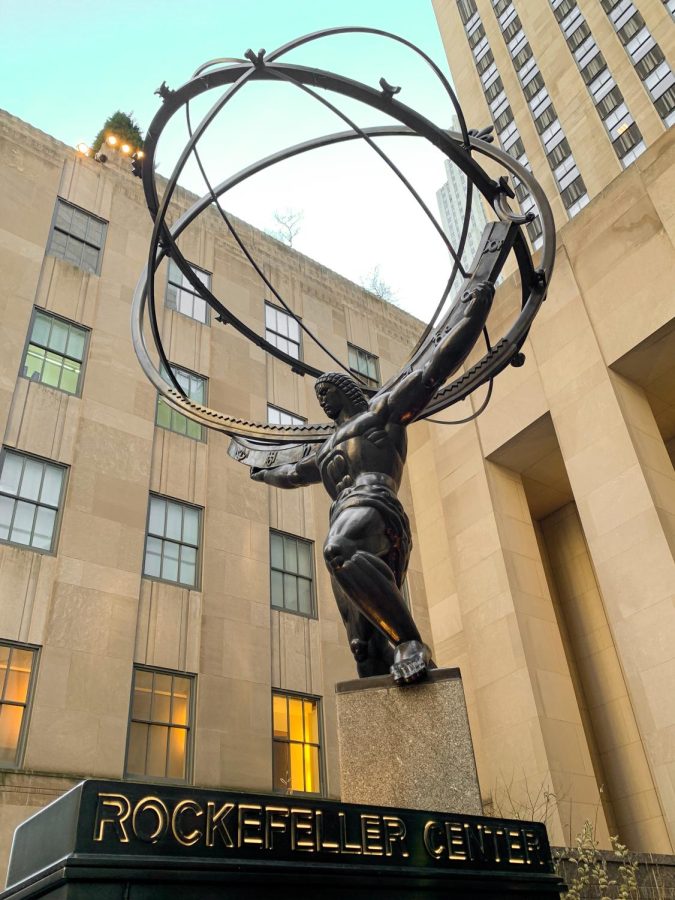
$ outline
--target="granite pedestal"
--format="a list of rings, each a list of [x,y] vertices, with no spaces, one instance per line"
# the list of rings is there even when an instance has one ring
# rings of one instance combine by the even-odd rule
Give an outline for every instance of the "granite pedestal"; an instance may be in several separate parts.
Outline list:
[[[433,669],[423,683],[402,687],[394,686],[391,676],[379,676],[340,683],[336,687],[342,799],[347,802],[481,815],[482,807],[464,695],[459,668]]]

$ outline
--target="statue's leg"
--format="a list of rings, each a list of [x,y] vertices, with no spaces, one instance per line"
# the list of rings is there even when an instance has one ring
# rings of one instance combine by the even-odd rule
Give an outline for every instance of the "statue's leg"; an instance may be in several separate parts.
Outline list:
[[[335,598],[347,632],[350,649],[355,659],[359,677],[367,677],[377,675],[388,674],[393,661],[393,649],[384,635],[367,619],[361,614],[358,608],[349,598],[334,575],[330,575]]]
[[[422,642],[418,630],[401,594],[392,571],[382,558],[391,550],[383,518],[375,508],[365,507],[345,509],[332,524],[324,548],[324,555],[332,576],[349,599],[369,621],[396,647],[391,671],[397,683],[410,683],[424,678],[431,661],[429,649]]]

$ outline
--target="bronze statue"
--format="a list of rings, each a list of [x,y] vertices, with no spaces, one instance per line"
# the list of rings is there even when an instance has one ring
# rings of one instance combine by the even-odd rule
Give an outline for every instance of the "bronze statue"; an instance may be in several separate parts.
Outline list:
[[[135,288],[132,316],[132,342],[143,370],[164,401],[190,419],[230,436],[229,456],[251,467],[252,479],[286,489],[322,482],[333,500],[324,554],[360,676],[392,672],[397,684],[420,681],[433,663],[401,594],[411,547],[409,522],[397,496],[406,457],[406,427],[417,419],[430,419],[487,384],[485,399],[469,419],[481,414],[489,401],[494,378],[509,365],[523,365],[522,347],[534,318],[546,296],[555,257],[555,223],[546,197],[526,165],[492,143],[491,128],[469,129],[451,85],[432,59],[404,38],[372,28],[340,27],[303,36],[269,53],[246,51],[245,60],[217,59],[201,65],[192,78],[178,89],[160,88],[161,105],[146,134],[143,159],[134,159],[133,171],[142,178],[146,202],[154,223],[147,264]],[[202,214],[215,209],[228,233],[265,285],[265,296],[273,297],[321,353],[347,372],[348,368],[295,313],[261,266],[220,201],[231,188],[278,163],[320,148],[360,140],[372,148],[411,194],[453,258],[452,269],[437,306],[403,369],[373,395],[347,375],[326,373],[260,333],[216,296],[185,258],[177,242],[181,234]],[[156,280],[163,260],[168,255],[192,290],[215,312],[215,322],[228,326],[299,375],[313,377],[321,406],[333,423],[275,425],[248,421],[190,400],[173,373],[162,341]],[[290,85],[332,110],[348,128],[285,147],[259,159],[214,186],[200,158],[199,141],[214,120],[245,87],[260,81]],[[287,53],[325,37],[345,33],[379,36],[406,46],[434,70],[456,115],[459,131],[449,131],[400,101],[400,90],[382,78],[378,88],[326,71],[286,61]],[[443,153],[466,177],[464,222],[458,246],[454,248],[426,204],[377,142],[377,138],[418,136]],[[511,252],[517,265],[522,295],[520,310],[496,343],[491,343],[485,325],[494,294],[495,282]],[[178,114],[188,117],[189,138],[166,184],[157,184],[156,155],[159,139],[168,123]],[[169,226],[167,219],[178,180],[189,157],[194,158],[209,190]],[[471,265],[462,265],[474,190],[498,218],[487,224]],[[318,87],[337,98],[350,98],[385,115],[388,124],[362,128],[314,89]],[[225,88],[194,129],[190,123],[189,102]],[[451,380],[484,331],[486,351]],[[478,162],[484,157],[502,173],[496,181]],[[157,359],[148,349],[144,325],[146,313]],[[518,198],[521,211],[509,205]]]
[[[400,590],[406,574],[412,544],[408,518],[397,496],[407,453],[406,426],[425,408],[440,386],[461,365],[483,329],[495,289],[486,282],[473,291],[461,305],[461,316],[440,340],[427,360],[369,400],[355,381],[341,373],[325,373],[316,380],[315,391],[325,414],[336,423],[335,432],[317,449],[298,461],[267,468],[251,468],[251,478],[279,488],[295,488],[322,482],[333,501],[330,514],[330,526],[323,550],[334,592],[360,677],[391,672],[397,685],[419,682],[433,665],[429,648],[424,644]]]

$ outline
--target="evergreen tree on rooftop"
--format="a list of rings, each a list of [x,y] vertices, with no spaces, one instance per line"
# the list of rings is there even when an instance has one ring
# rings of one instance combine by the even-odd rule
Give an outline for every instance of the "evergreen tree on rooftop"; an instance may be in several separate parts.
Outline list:
[[[134,151],[143,149],[144,141],[142,133],[132,114],[128,114],[119,110],[107,118],[91,146],[94,153],[98,152],[105,142],[108,135],[112,134],[122,143],[128,143]]]

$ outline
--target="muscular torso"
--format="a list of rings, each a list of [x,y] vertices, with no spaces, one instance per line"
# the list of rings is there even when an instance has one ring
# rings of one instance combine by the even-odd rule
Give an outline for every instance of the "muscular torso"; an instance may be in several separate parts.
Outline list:
[[[323,484],[331,497],[335,500],[342,491],[358,483],[379,480],[377,476],[384,476],[381,480],[396,490],[399,488],[407,451],[407,440],[404,427],[387,421],[384,416],[370,409],[339,425],[333,435],[317,452],[317,462]]]

